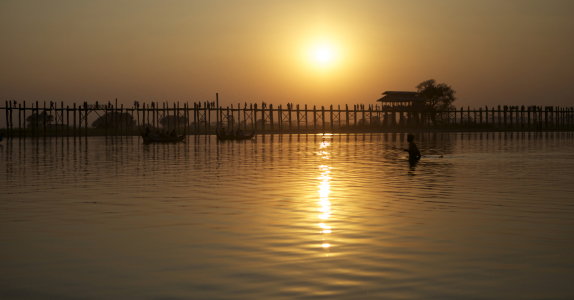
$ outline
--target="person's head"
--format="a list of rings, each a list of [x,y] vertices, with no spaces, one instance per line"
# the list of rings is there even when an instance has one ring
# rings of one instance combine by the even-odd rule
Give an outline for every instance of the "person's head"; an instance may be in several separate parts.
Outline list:
[[[408,142],[413,142],[414,140],[414,135],[412,134],[408,134],[407,139]]]

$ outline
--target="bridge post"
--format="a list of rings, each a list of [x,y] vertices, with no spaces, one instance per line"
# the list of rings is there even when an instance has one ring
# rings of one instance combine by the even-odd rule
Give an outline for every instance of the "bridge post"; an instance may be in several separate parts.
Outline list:
[[[322,107],[322,112],[321,116],[322,120],[322,132],[325,133],[325,110],[323,105]]]
[[[338,122],[339,120],[338,129],[339,133],[341,130],[341,109],[339,104],[338,107],[338,117],[339,115]]]
[[[349,126],[349,111],[348,104],[346,104],[346,126],[348,131],[349,127],[348,129]]]
[[[8,131],[9,127],[9,107],[8,100],[5,101],[5,105],[6,111],[5,109],[6,124],[6,128]],[[9,135],[9,134],[10,133],[6,134]]]
[[[280,103],[277,108],[278,118],[278,128],[281,132],[283,129],[283,113],[282,106]]]
[[[257,117],[256,119],[257,111],[257,104],[256,102],[253,106],[253,114],[254,118],[255,130],[257,130]]]
[[[84,115],[85,129],[84,127],[85,131],[85,136],[87,140],[88,134],[88,117],[87,119],[88,115],[88,109],[87,105],[85,105],[84,110]]]
[[[74,103],[73,106],[73,133],[74,139],[77,135],[77,130],[76,125],[77,127],[76,118],[76,103]]]
[[[23,133],[22,131],[21,112],[22,110],[21,105],[22,104],[18,103],[18,119],[19,125],[18,130],[19,134],[19,138],[21,138]]]
[[[333,107],[334,106],[330,105],[330,120],[331,132],[334,132],[333,119]]]
[[[316,107],[314,104],[313,111],[313,132],[316,133]]]
[[[108,135],[109,122],[108,119],[109,116],[108,111],[108,107],[107,104],[104,108],[105,124],[105,136],[107,139]]]
[[[269,116],[271,125],[271,129],[272,133],[274,131],[274,127],[273,112],[272,104],[270,104],[269,107]]]
[[[66,108],[66,137],[69,138],[69,112],[70,108],[69,110],[69,105],[67,105]]]
[[[353,109],[354,115],[354,123],[356,129],[357,126],[357,122],[358,112],[358,108],[356,104],[355,104]]]
[[[46,103],[44,100],[44,105],[43,112],[42,117],[43,115],[43,133],[45,139],[46,137],[46,114],[47,116],[46,109]]]
[[[288,114],[289,126],[289,132],[292,133],[292,105],[291,103],[288,107],[288,113],[289,115]]]
[[[297,104],[296,109],[297,125],[297,129],[299,133],[300,130],[300,120],[301,116],[300,113],[300,109],[299,104]]]
[[[304,109],[305,115],[305,130],[307,134],[308,132],[308,113],[307,104],[305,104],[305,111]]]
[[[26,137],[26,128],[27,130],[26,121],[26,101],[23,101],[23,112],[22,116],[23,120],[22,124],[24,131],[23,136]]]

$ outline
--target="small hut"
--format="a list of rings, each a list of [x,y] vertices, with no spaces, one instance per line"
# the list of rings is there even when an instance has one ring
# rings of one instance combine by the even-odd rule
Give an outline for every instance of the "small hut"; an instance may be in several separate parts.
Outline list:
[[[385,95],[376,101],[381,102],[382,109],[388,108],[392,108],[408,110],[420,110],[424,109],[425,104],[425,100],[419,96],[417,92],[393,91],[387,91],[381,94]]]

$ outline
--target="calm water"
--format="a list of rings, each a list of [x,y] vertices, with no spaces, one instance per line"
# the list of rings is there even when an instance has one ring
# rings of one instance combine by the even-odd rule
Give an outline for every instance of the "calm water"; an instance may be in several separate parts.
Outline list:
[[[144,145],[139,138],[40,139],[4,140],[0,145],[0,299],[428,299],[573,299],[574,291],[574,133],[455,133],[418,135],[416,141],[425,158],[413,166],[405,158],[406,136],[401,134],[343,135],[339,136],[291,135],[258,136],[254,141],[218,142],[211,137],[189,138],[184,144]]]

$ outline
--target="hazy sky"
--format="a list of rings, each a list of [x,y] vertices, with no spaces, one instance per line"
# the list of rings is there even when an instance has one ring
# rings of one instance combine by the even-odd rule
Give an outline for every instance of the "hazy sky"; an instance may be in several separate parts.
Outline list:
[[[2,1],[0,8],[0,100],[52,101],[101,103],[116,99],[130,107],[134,101],[212,101],[219,92],[221,105],[242,102],[292,103],[316,105],[374,103],[384,91],[414,91],[417,84],[431,78],[451,85],[457,92],[456,106],[513,105],[574,105],[574,1],[215,1]]]

